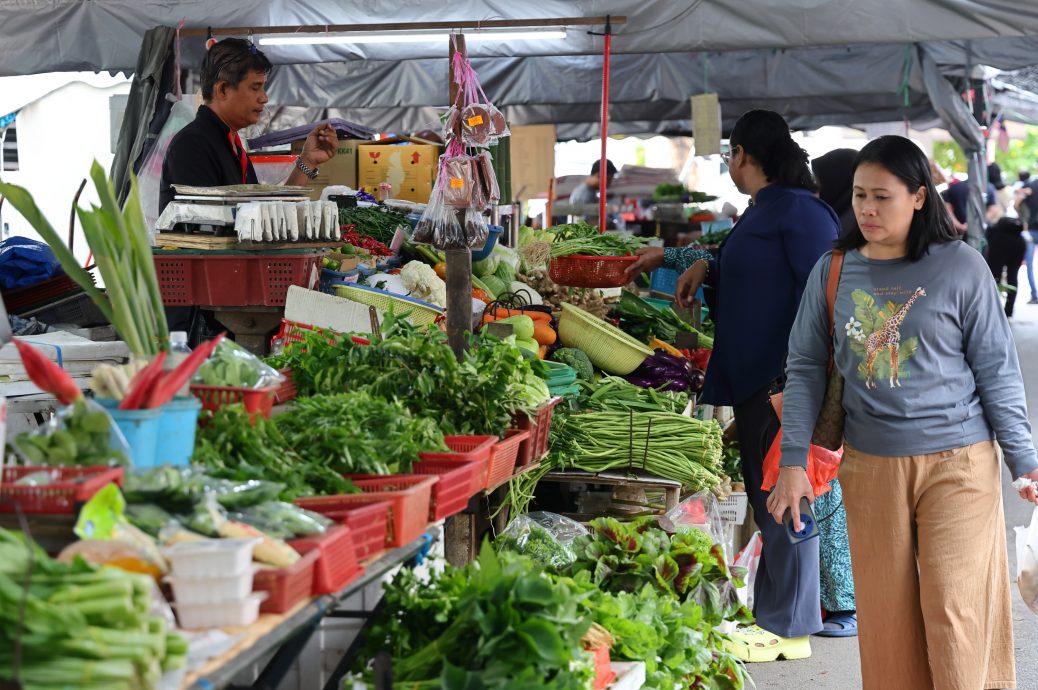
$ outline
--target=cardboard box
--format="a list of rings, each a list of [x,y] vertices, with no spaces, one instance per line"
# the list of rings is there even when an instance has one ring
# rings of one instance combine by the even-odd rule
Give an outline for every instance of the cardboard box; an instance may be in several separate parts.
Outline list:
[[[317,177],[312,183],[314,190],[311,194],[311,200],[318,200],[324,188],[330,185],[346,185],[353,189],[358,187],[357,165],[358,159],[358,146],[367,142],[367,140],[347,139],[339,139],[337,146],[336,156],[329,161],[319,167],[319,173]],[[303,150],[304,141],[298,141],[292,143],[292,153],[297,156]]]
[[[359,147],[358,184],[376,196],[379,183],[386,182],[392,184],[392,197],[419,203],[427,203],[430,197],[438,165],[439,149],[437,145],[413,139],[389,139],[378,142],[366,142]]]
[[[511,184],[513,198],[529,199],[546,198],[550,183],[554,176],[556,131],[554,123],[543,125],[524,125],[510,126]]]

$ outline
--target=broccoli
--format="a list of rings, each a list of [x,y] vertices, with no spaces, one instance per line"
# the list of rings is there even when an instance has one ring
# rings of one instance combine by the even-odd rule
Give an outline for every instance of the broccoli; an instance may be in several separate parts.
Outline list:
[[[578,380],[589,381],[593,381],[593,366],[586,353],[581,350],[574,348],[560,348],[553,353],[552,357],[554,361],[565,364],[573,368],[576,372]]]

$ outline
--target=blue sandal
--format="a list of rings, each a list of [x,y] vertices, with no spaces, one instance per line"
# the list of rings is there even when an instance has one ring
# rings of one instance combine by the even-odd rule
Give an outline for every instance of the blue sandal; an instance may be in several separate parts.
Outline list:
[[[838,638],[857,636],[858,632],[856,613],[849,614],[839,614],[828,617],[824,622],[823,630],[815,633],[816,636]]]

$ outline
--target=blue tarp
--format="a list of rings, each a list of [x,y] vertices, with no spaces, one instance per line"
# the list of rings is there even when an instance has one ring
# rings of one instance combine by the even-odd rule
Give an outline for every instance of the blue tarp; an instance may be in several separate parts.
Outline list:
[[[52,250],[46,244],[29,238],[16,236],[0,242],[0,288],[11,290],[28,286],[64,273]]]

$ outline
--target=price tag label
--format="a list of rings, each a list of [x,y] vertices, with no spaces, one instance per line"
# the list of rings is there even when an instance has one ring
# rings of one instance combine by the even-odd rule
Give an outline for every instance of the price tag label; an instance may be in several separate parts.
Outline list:
[[[461,189],[465,187],[465,183],[463,178],[451,178],[449,184],[452,189]]]
[[[476,115],[471,117],[466,120],[468,126],[473,127],[481,125],[484,123],[484,118],[480,115]]]
[[[398,225],[396,229],[393,237],[389,246],[394,255],[398,253],[404,242],[407,238],[407,234],[404,227],[402,225]]]

